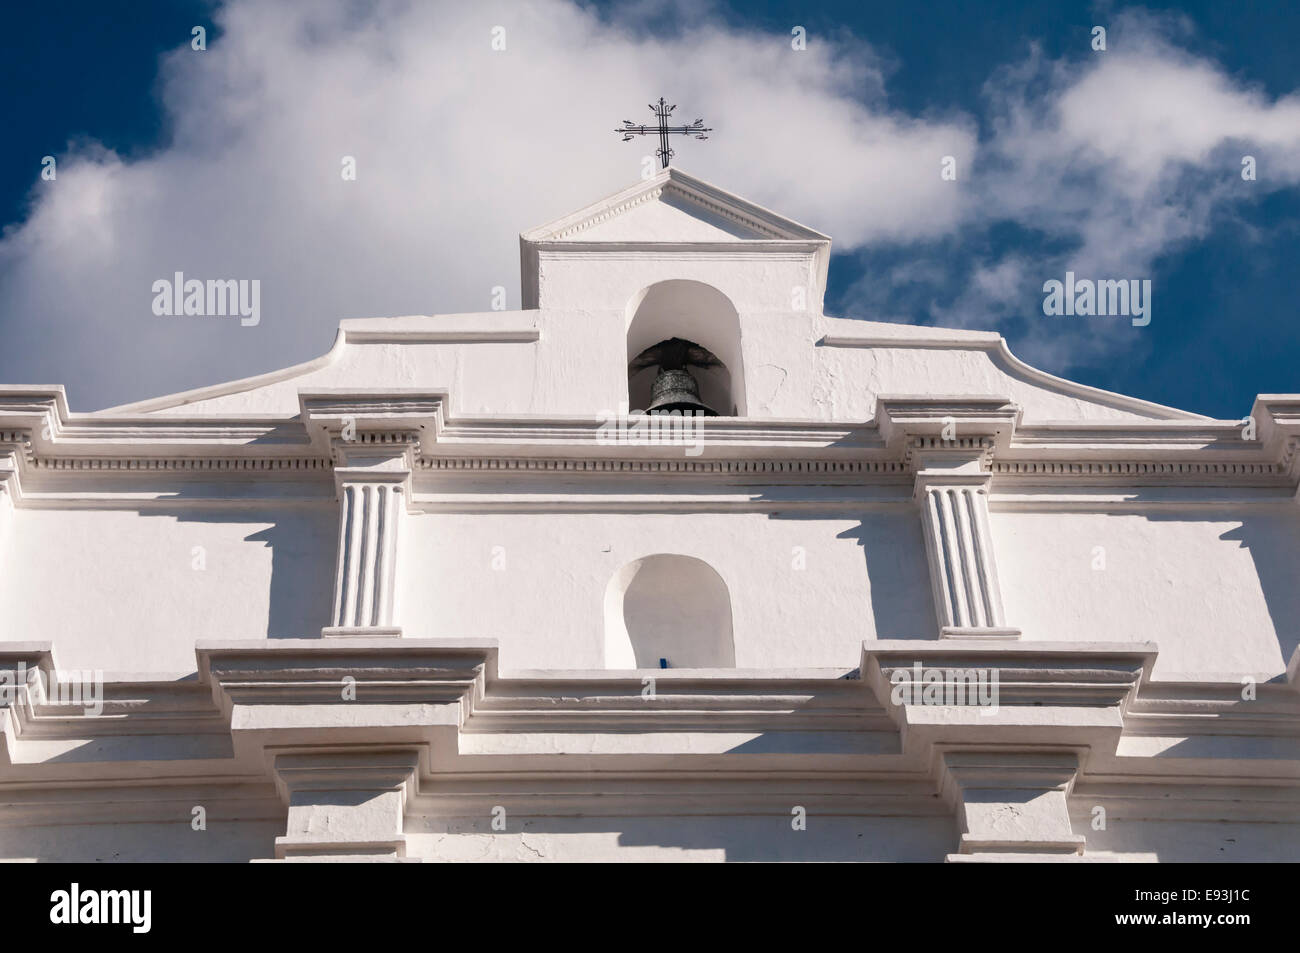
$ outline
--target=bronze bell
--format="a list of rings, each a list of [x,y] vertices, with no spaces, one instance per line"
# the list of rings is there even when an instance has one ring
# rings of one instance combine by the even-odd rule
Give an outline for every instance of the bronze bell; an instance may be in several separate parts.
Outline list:
[[[709,416],[718,416],[717,412],[701,402],[699,384],[687,368],[693,366],[709,368],[725,366],[717,357],[694,342],[675,337],[660,342],[642,352],[629,366],[629,372],[634,373],[652,366],[659,368],[651,390],[651,403],[647,413],[656,414],[678,412]]]
[[[646,413],[655,414],[678,412],[685,414],[693,412],[698,415],[717,417],[717,413],[701,401],[698,383],[690,372],[684,368],[660,368],[652,387],[650,406]]]

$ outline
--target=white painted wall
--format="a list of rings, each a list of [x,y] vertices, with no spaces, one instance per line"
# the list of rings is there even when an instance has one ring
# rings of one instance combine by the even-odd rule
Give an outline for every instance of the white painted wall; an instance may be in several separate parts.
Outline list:
[[[737,667],[853,667],[863,638],[934,638],[934,618],[917,514],[904,504],[849,517],[798,513],[429,513],[413,515],[407,524],[398,581],[398,619],[408,636],[499,638],[502,668],[600,669],[606,665],[606,599],[611,580],[628,563],[661,552],[700,558],[718,573],[730,593]],[[8,610],[0,620],[0,640],[52,641],[61,667],[126,672],[192,672],[197,639],[314,636],[328,620],[336,542],[336,506],[326,502],[275,508],[20,509],[14,514],[0,591]],[[1026,641],[1155,641],[1160,647],[1156,676],[1273,677],[1281,674],[1300,637],[1300,515],[1289,508],[1054,513],[1003,511],[994,508],[992,527],[1008,623],[1020,628]],[[195,569],[199,546],[207,569]]]
[[[993,512],[991,522],[1008,623],[1020,627],[1026,640],[1067,641],[1155,641],[1160,650],[1155,671],[1157,677],[1186,674],[1272,677],[1282,673],[1300,638],[1300,517],[1292,506],[1251,510],[1165,511],[1081,513]],[[1092,568],[1097,555],[1104,555],[1104,569]]]
[[[604,668],[604,605],[609,580],[627,563],[655,553],[678,553],[704,560],[723,578],[731,595],[737,667],[856,667],[862,639],[873,638],[933,638],[934,618],[919,523],[909,506],[896,512],[873,512],[860,519],[753,513],[616,514],[612,513],[476,514],[421,514],[410,519],[403,555],[410,558],[400,580],[399,614],[406,635],[420,637],[487,637],[501,640],[501,668]],[[794,568],[803,548],[803,570]]]
[[[950,817],[877,817],[842,815],[822,816],[810,811],[805,830],[793,830],[789,813],[760,816],[683,815],[654,817],[522,818],[510,823],[506,832],[492,832],[489,819],[407,817],[407,854],[429,861],[693,862],[752,861],[862,862],[866,861],[939,862],[951,851],[957,833]]]
[[[284,819],[228,821],[210,824],[206,830],[194,831],[187,815],[172,822],[0,826],[0,858],[5,862],[76,863],[120,863],[143,862],[176,863],[238,863],[274,857],[274,839],[284,833]]]
[[[19,509],[13,530],[9,570],[0,576],[0,601],[8,608],[0,617],[0,641],[52,641],[60,667],[138,673],[195,671],[194,642],[200,639],[314,637],[328,621],[337,534],[336,506],[330,503],[269,510],[190,507],[95,510]],[[196,568],[200,546],[205,569]]]
[[[605,595],[605,668],[628,669],[663,667],[690,668],[731,668],[736,664],[730,594],[720,575],[701,559],[673,554],[655,554],[631,562],[618,571],[611,580]]]
[[[1086,836],[1086,854],[1091,858],[1136,862],[1227,863],[1295,863],[1300,857],[1300,824],[1259,822],[1130,820],[1122,818],[1109,818],[1105,831],[1093,831],[1081,817],[1074,824],[1075,831]]]
[[[654,273],[703,281],[704,270],[684,267],[638,275],[607,302],[588,301],[562,309],[416,317],[345,323],[349,326],[404,331],[539,329],[537,342],[430,343],[426,342],[348,342],[330,359],[279,380],[158,410],[163,415],[270,413],[296,414],[299,390],[389,387],[451,392],[453,414],[534,414],[596,416],[615,410],[626,397],[628,307],[652,284]],[[987,335],[950,330],[952,338],[970,337],[970,346],[924,347],[926,329],[836,318],[789,309],[787,288],[780,304],[738,309],[745,413],[751,417],[862,421],[872,419],[879,394],[941,395],[968,394],[1007,395],[1024,408],[1025,421],[1144,419],[1147,415],[1117,408],[1033,381],[989,352]],[[860,347],[819,346],[824,336],[881,336],[894,340],[889,346]],[[745,285],[744,274],[730,282],[714,280],[718,289]],[[709,336],[703,320],[696,332],[701,341]],[[688,323],[674,333],[690,338]],[[601,282],[589,274],[588,289]]]
[[[640,862],[799,861],[936,862],[952,851],[957,836],[954,821],[947,817],[822,815],[810,811],[806,831],[795,831],[785,815],[693,815],[584,817],[510,817],[506,832],[492,832],[490,818],[409,816],[406,820],[407,855],[431,862]],[[273,857],[275,838],[283,834],[284,819],[221,821],[202,831],[192,831],[187,817],[174,822],[0,826],[0,857],[7,862],[242,862]],[[1075,831],[1086,836],[1088,858],[1139,862],[1295,862],[1300,826],[1293,823],[1132,819],[1110,816],[1105,831],[1090,830],[1085,813],[1072,818]]]

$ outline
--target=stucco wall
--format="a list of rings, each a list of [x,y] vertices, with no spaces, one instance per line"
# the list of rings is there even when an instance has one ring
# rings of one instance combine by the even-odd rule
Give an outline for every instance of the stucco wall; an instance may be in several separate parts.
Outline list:
[[[1155,641],[1160,649],[1155,671],[1156,677],[1182,674],[1275,676],[1283,672],[1300,636],[1300,518],[1292,506],[1250,510],[1230,509],[1171,512],[1157,509],[1103,513],[993,512],[991,521],[1008,623],[1020,627],[1026,640],[1067,641]]]
[[[166,823],[115,823],[20,826],[0,826],[0,861],[56,863],[203,862],[239,863],[274,857],[274,839],[284,833],[284,819],[231,821],[210,824],[206,830],[194,831],[187,816],[177,821]]]
[[[919,523],[909,506],[896,512],[872,512],[859,519],[759,513],[606,514],[600,513],[488,514],[423,514],[410,520],[403,555],[411,557],[401,578],[398,609],[406,635],[422,637],[478,636],[500,639],[502,668],[603,668],[605,592],[611,577],[627,563],[654,553],[674,553],[702,559],[721,575],[731,593],[737,667],[855,667],[863,638],[933,638],[934,619]]]
[[[806,831],[792,830],[790,818],[782,815],[746,816],[508,817],[507,831],[492,832],[490,818],[452,818],[413,816],[406,818],[407,855],[429,862],[544,861],[595,862],[850,861],[937,862],[953,850],[957,835],[954,819],[940,816],[824,816],[809,812]],[[186,819],[168,823],[137,823],[0,826],[0,862],[242,862],[273,857],[275,838],[283,834],[284,820],[225,821],[194,832]],[[1106,831],[1091,830],[1087,814],[1073,816],[1074,830],[1086,836],[1088,858],[1146,862],[1294,862],[1300,825],[1284,823],[1107,818]]]
[[[738,667],[852,667],[864,638],[933,638],[935,624],[918,518],[909,505],[850,518],[798,513],[430,513],[413,515],[407,523],[398,582],[398,617],[408,636],[499,638],[502,669],[604,667],[606,587],[620,568],[648,554],[673,553],[701,558],[720,574],[730,592]],[[14,513],[0,591],[9,609],[0,623],[4,641],[52,641],[61,667],[137,673],[193,671],[195,639],[312,637],[329,621],[336,542],[336,506],[326,502],[278,508],[21,509]],[[1156,676],[1279,676],[1300,637],[1300,517],[1288,508],[1054,513],[1005,511],[996,508],[991,519],[1007,619],[1030,641],[1156,641],[1160,647]]]
[[[516,819],[504,832],[492,832],[490,819],[409,817],[406,824],[408,854],[429,861],[711,862],[724,861],[886,861],[937,862],[950,852],[957,836],[951,817],[901,817],[821,816],[810,811],[805,830],[793,830],[791,815],[747,816],[683,816],[587,818],[560,817]]]
[[[936,862],[954,849],[957,834],[954,819],[942,816],[824,816],[811,811],[804,831],[795,831],[786,815],[717,816],[685,815],[595,817],[507,817],[507,831],[493,832],[490,818],[410,816],[406,820],[407,854],[429,862],[518,861],[636,862],[655,861],[859,861]],[[283,834],[283,819],[228,821],[210,824],[206,831],[194,831],[186,818],[175,822],[0,826],[0,860],[11,862],[242,862],[273,857],[275,838]],[[1087,854],[1091,859],[1160,862],[1294,862],[1295,845],[1300,842],[1300,824],[1284,823],[1107,818],[1106,831],[1091,830],[1088,814],[1072,804],[1073,827],[1087,838]]]
[[[331,502],[320,505],[246,509],[187,507],[178,503],[174,509],[19,509],[13,524],[8,570],[0,578],[0,600],[8,607],[0,620],[0,640],[53,642],[60,667],[134,673],[194,671],[196,639],[314,637],[329,620],[337,533],[337,507]]]
[[[372,332],[540,330],[537,342],[426,343],[418,340],[349,342],[317,366],[253,388],[180,404],[157,412],[168,415],[269,413],[296,414],[299,392],[341,387],[401,387],[451,392],[452,414],[544,414],[594,417],[617,411],[627,392],[627,331],[629,307],[655,278],[651,271],[622,283],[609,300],[574,301],[569,309],[395,318],[350,323]],[[789,310],[789,284],[781,284],[776,304],[739,293],[741,373],[736,375],[745,394],[747,417],[860,421],[872,419],[879,394],[1005,394],[1024,408],[1024,421],[1137,419],[1150,415],[1119,409],[1025,379],[1020,372],[1005,367],[988,350],[988,335],[970,334],[971,346],[930,347],[918,328],[913,347],[899,326],[825,317],[813,311]],[[836,347],[817,344],[826,335],[888,337],[897,343],[886,347]],[[662,273],[671,279],[694,278],[704,272],[685,268]],[[692,321],[673,326],[671,333],[692,338]],[[709,285],[736,292],[744,278]],[[782,274],[780,282],[799,280],[797,275]]]
[[[1296,862],[1300,857],[1300,823],[1246,823],[1223,821],[1177,821],[1108,819],[1105,831],[1091,831],[1087,819],[1077,818],[1074,825],[1076,831],[1086,836],[1088,857],[1096,859],[1111,859],[1132,862],[1172,862],[1195,863],[1218,862]]]

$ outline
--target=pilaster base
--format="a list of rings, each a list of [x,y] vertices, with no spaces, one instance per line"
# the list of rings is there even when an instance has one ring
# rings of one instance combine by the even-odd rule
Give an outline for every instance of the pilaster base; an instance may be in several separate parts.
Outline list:
[[[940,639],[999,641],[1014,641],[1021,639],[1021,629],[1008,627],[942,626],[940,632]]]
[[[348,860],[362,858],[374,862],[390,862],[405,859],[405,836],[401,835],[387,840],[354,839],[330,835],[310,836],[277,836],[275,843],[276,858],[281,860],[314,861]]]
[[[402,638],[402,628],[394,626],[328,626],[321,629],[321,637],[325,639],[342,638]]]
[[[1112,863],[1121,862],[1119,858],[1111,857],[1089,857],[1074,853],[991,852],[975,854],[947,854],[944,859],[945,863],[981,864],[994,863]]]

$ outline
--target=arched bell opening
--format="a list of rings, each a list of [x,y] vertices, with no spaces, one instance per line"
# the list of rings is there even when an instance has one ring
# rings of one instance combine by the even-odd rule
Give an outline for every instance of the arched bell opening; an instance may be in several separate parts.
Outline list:
[[[695,557],[676,554],[655,554],[631,562],[618,571],[607,586],[605,600],[605,667],[611,669],[654,668],[729,668],[735,665],[730,596],[724,579],[707,563]]]
[[[725,416],[741,416],[745,414],[739,315],[728,297],[711,286],[698,281],[673,279],[650,285],[629,302],[627,339],[628,405],[631,411],[648,411],[659,397],[661,406],[699,407],[701,412]]]

